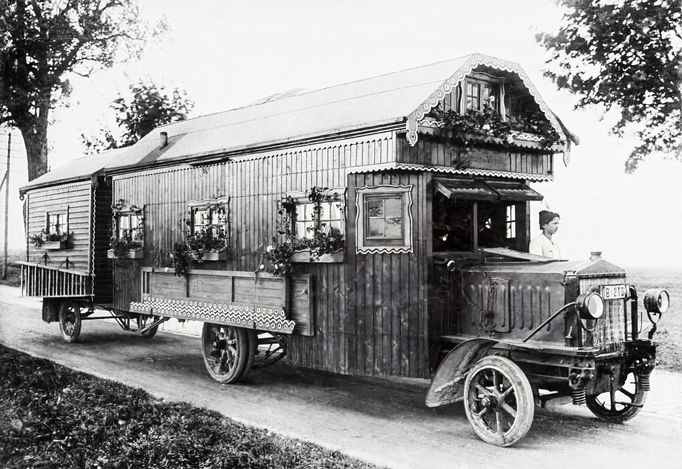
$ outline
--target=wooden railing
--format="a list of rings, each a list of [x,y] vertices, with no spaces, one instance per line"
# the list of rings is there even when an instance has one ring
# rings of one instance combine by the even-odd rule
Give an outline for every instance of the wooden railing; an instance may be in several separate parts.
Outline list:
[[[53,267],[27,262],[17,262],[21,267],[21,287],[23,296],[32,297],[79,297],[92,295],[92,284],[91,277],[87,272],[70,269],[70,270]]]

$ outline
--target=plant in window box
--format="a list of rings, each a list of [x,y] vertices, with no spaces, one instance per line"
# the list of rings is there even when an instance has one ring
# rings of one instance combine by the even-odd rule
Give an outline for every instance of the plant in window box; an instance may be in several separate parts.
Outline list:
[[[562,143],[562,138],[543,114],[539,111],[529,111],[521,115],[513,117],[509,116],[504,121],[495,108],[485,105],[482,111],[468,110],[464,115],[451,110],[445,111],[439,106],[431,111],[430,116],[438,121],[444,136],[448,139],[467,146],[471,144],[471,140],[475,140],[482,137],[492,139],[496,143],[503,145],[513,145],[520,134],[529,133],[536,135],[540,144],[544,149]]]
[[[69,244],[73,237],[73,233],[50,233],[44,229],[38,234],[34,234],[29,237],[29,241],[37,248],[41,248],[45,250],[55,250],[66,249],[70,248]]]
[[[292,242],[295,252],[291,258],[291,262],[344,262],[344,236],[341,230],[340,226],[336,227],[332,226],[331,215],[327,214],[327,220],[323,219],[323,204],[327,204],[328,211],[334,204],[339,214],[343,217],[343,208],[341,204],[342,199],[340,194],[336,192],[330,193],[328,188],[312,187],[307,193],[309,201],[313,204],[311,225],[306,228],[306,236],[302,237],[291,236]],[[283,204],[284,208],[289,210],[289,217],[296,217],[296,206],[289,204]]]
[[[186,275],[191,267],[193,262],[216,261],[227,260],[228,254],[225,229],[220,229],[217,234],[211,229],[207,229],[193,234],[188,233],[184,241],[174,244],[172,256],[176,276]]]
[[[134,240],[129,236],[119,238],[112,236],[110,240],[110,248],[107,252],[107,257],[114,259],[140,259],[144,258],[143,246],[140,240]]]

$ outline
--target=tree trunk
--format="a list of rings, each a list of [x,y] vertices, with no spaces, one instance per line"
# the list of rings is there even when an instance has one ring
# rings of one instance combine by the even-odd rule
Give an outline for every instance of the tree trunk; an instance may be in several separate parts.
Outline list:
[[[38,110],[29,123],[17,125],[22,134],[24,141],[27,155],[28,169],[28,179],[31,181],[48,172],[48,161],[47,163],[48,149],[47,132],[50,97],[50,93],[48,92],[43,94]]]

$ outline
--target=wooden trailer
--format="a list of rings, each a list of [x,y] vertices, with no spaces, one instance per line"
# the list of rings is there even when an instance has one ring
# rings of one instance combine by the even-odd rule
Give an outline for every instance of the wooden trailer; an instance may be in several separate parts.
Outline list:
[[[508,273],[490,273],[480,266],[511,259],[534,267],[524,277],[532,284],[547,260],[526,254],[531,229],[530,202],[543,199],[529,184],[552,181],[556,154],[567,155],[576,139],[550,110],[518,63],[478,54],[308,92],[269,97],[254,105],[162,126],[131,147],[81,159],[33,181],[20,190],[26,204],[27,256],[21,271],[24,295],[43,297],[44,320],[58,320],[66,340],[77,340],[81,325],[98,308],[108,311],[122,326],[152,336],[161,322],[170,318],[205,322],[201,347],[210,376],[223,383],[241,380],[255,363],[268,363],[283,356],[293,365],[355,375],[430,378],[448,349],[466,342],[470,354],[440,377],[431,405],[462,399],[459,382],[473,364],[470,359],[492,353],[509,357],[514,346],[500,347],[498,338],[510,332],[516,342],[530,332],[542,337],[552,326],[534,330],[554,313],[553,307],[571,300],[558,285],[525,289],[510,283]],[[527,411],[509,430],[495,429],[492,444],[512,444],[526,432]],[[566,347],[562,333],[546,335]],[[615,269],[616,284],[624,283],[624,272]],[[511,294],[522,295],[510,307]],[[48,249],[48,238],[61,241]],[[511,308],[524,310],[518,318]]]

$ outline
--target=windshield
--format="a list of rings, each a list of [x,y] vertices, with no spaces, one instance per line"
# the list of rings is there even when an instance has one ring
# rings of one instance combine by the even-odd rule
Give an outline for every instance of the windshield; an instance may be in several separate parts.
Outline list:
[[[506,248],[527,252],[529,242],[526,215],[528,209],[526,201],[475,200],[447,197],[436,191],[433,201],[433,252],[475,251],[481,248]]]

